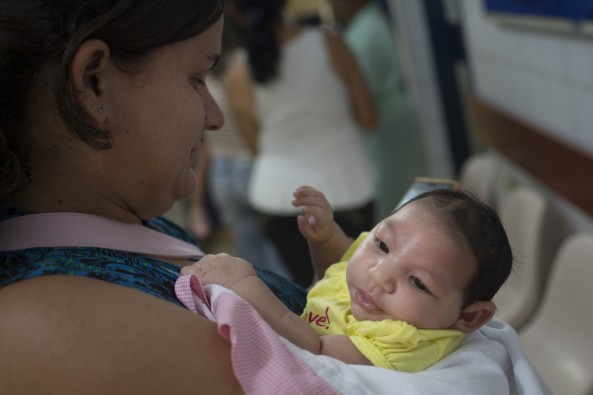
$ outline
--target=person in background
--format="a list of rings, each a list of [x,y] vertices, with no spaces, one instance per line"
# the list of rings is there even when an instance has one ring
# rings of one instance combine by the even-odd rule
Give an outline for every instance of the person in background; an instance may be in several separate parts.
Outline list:
[[[362,132],[376,169],[376,219],[380,220],[390,213],[416,177],[426,175],[426,156],[421,127],[417,112],[406,87],[401,56],[392,28],[384,11],[385,4],[375,0],[328,0],[332,10],[335,23],[355,55],[371,92],[378,115],[378,124],[373,133]]]
[[[219,284],[231,289],[252,304],[277,333],[312,353],[328,355],[348,363],[369,365],[409,372],[424,370],[456,350],[464,339],[464,334],[475,331],[490,320],[496,311],[492,298],[511,273],[513,262],[512,251],[504,228],[496,211],[468,192],[451,190],[437,190],[424,193],[409,201],[383,220],[373,229],[360,235],[356,241],[346,235],[333,218],[331,206],[322,193],[310,187],[300,187],[294,194],[293,204],[303,209],[303,215],[298,217],[299,228],[308,242],[316,273],[321,279],[309,291],[307,306],[299,318],[276,300],[248,262],[225,254],[207,256],[193,265],[184,267],[181,274],[196,274],[203,284]]]
[[[248,197],[248,190],[253,164],[253,159],[256,155],[257,145],[253,137],[249,138],[239,133],[228,103],[228,97],[226,72],[230,64],[236,60],[241,47],[242,32],[232,19],[226,17],[222,41],[222,55],[217,65],[208,76],[207,83],[213,96],[225,115],[225,124],[219,131],[205,131],[204,138],[203,153],[196,165],[199,188],[189,201],[188,214],[189,229],[198,237],[203,237],[211,227],[206,204],[207,192],[224,228],[229,229],[233,248],[236,255],[260,267],[270,270],[290,279],[290,275],[274,245],[263,232],[258,215],[249,202]]]
[[[354,56],[339,36],[318,28],[301,26],[287,22],[283,18],[286,2],[275,0],[233,0],[233,4],[241,21],[246,27],[246,54],[242,62],[235,62],[229,70],[229,99],[238,126],[246,136],[256,136],[258,151],[249,188],[249,200],[260,214],[265,232],[274,243],[293,278],[301,286],[311,285],[313,274],[305,242],[294,220],[299,210],[290,205],[292,191],[299,186],[305,184],[323,188],[336,211],[336,219],[349,235],[372,227],[374,218],[374,202],[373,167],[358,130],[358,124],[373,130],[376,125],[376,115],[372,100]]]

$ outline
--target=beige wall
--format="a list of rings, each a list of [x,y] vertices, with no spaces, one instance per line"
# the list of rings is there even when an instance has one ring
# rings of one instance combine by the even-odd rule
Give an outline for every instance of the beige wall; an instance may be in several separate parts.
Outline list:
[[[308,16],[318,14],[320,15],[322,19],[327,21],[331,20],[331,10],[326,0],[288,0],[287,11],[287,15],[290,17]]]
[[[290,15],[303,15],[303,14],[307,15],[314,14],[318,12],[318,6],[319,0],[289,0],[287,7],[287,13]]]

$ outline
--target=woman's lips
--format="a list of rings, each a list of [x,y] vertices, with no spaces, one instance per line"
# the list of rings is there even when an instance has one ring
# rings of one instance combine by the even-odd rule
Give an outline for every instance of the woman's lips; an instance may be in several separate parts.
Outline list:
[[[370,295],[364,291],[357,289],[355,295],[355,299],[357,304],[364,310],[370,313],[381,311],[381,310],[377,305]]]

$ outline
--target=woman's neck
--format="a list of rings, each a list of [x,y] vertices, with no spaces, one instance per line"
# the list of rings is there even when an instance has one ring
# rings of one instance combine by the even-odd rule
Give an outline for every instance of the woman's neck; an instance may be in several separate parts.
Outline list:
[[[71,173],[67,175],[58,171],[54,173],[50,171],[44,174],[39,172],[24,189],[9,196],[7,202],[11,205],[28,213],[67,212],[73,212],[97,215],[129,223],[139,223],[142,219],[122,203],[118,203],[117,199],[109,198],[107,194],[95,187],[88,179],[84,179]]]

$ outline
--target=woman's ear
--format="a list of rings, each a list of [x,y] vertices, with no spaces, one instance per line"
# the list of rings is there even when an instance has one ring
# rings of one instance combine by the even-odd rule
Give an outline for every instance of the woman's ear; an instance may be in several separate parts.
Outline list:
[[[465,333],[469,333],[479,328],[489,321],[494,316],[496,309],[496,307],[494,303],[490,301],[477,301],[472,303],[463,309],[458,319],[451,328],[459,330]]]
[[[101,100],[104,95],[105,81],[104,83],[105,71],[109,65],[110,59],[110,54],[109,47],[104,41],[96,39],[90,39],[81,44],[74,54],[71,64],[71,82],[76,96],[80,103],[86,110],[88,115],[99,124],[104,120],[104,108]]]

